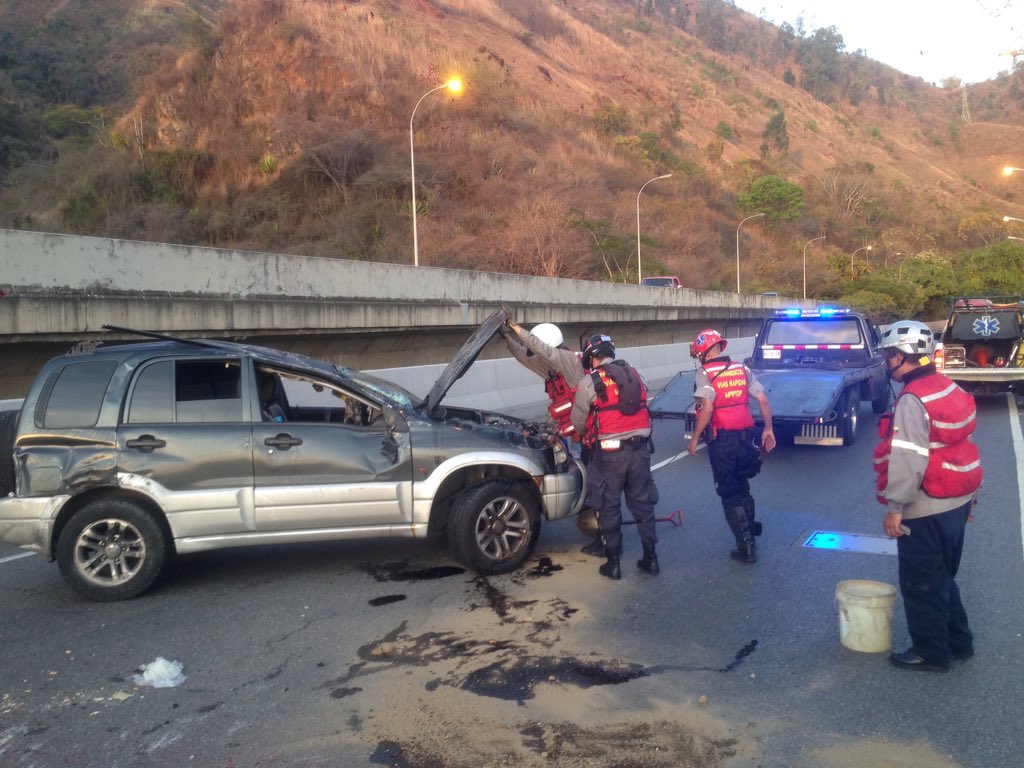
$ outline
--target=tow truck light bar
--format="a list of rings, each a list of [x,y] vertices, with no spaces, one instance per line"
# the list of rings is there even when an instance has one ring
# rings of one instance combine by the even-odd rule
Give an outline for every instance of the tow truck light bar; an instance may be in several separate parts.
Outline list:
[[[825,307],[814,309],[790,308],[775,310],[775,314],[779,316],[792,318],[809,317],[831,317],[850,314],[852,310],[847,308]]]

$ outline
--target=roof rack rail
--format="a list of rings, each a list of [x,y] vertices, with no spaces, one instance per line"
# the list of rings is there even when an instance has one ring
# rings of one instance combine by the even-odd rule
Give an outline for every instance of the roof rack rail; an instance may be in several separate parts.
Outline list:
[[[212,343],[202,340],[181,338],[170,335],[157,332],[139,330],[107,324],[105,324],[100,327],[105,330],[137,335],[144,337],[161,340],[177,342],[207,348],[221,348],[216,343]]]

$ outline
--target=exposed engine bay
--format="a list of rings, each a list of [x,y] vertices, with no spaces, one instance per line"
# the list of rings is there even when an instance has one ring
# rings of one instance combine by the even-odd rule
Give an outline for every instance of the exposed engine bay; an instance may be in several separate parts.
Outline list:
[[[551,446],[552,442],[562,442],[554,424],[531,422],[503,414],[474,409],[446,406],[440,409],[442,413],[434,413],[448,423],[461,429],[485,432],[499,436],[514,445],[540,449]]]

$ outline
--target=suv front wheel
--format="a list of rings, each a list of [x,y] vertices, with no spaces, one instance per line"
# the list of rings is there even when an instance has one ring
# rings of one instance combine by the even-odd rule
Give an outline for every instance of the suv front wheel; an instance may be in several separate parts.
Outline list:
[[[528,490],[507,481],[487,483],[468,490],[457,500],[448,523],[448,535],[449,545],[457,559],[469,568],[484,574],[500,574],[514,571],[530,556],[539,535],[540,519],[537,505]]]
[[[89,503],[71,517],[61,532],[57,543],[56,556],[61,573],[69,584],[82,595],[94,601],[113,601],[135,597],[150,587],[161,571],[165,558],[165,541],[160,528],[152,516],[134,502],[124,499],[101,499]]]

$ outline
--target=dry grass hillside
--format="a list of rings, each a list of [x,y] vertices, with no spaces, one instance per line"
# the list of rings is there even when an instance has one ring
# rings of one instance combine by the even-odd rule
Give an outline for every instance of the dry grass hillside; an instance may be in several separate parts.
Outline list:
[[[999,175],[1002,165],[1024,165],[1024,68],[968,89],[971,123],[962,122],[960,87],[937,88],[845,51],[827,31],[799,38],[716,0],[643,2],[624,0],[377,0],[343,3],[324,0],[95,0],[87,4],[14,0],[1,9],[0,100],[0,226],[412,263],[409,119],[420,97],[455,75],[466,83],[458,97],[441,90],[421,100],[414,122],[420,264],[614,280],[636,280],[637,191],[655,175],[673,174],[646,187],[641,198],[643,274],[675,273],[692,287],[734,288],[736,225],[754,210],[748,197],[758,180],[776,176],[803,196],[798,211],[748,222],[742,229],[744,290],[800,292],[804,246],[824,232],[828,237],[808,248],[809,294],[835,297],[856,288],[854,281],[919,254],[946,260],[1014,234],[1002,215],[1024,218],[1024,177]],[[849,268],[851,253],[866,246],[860,267]]]

